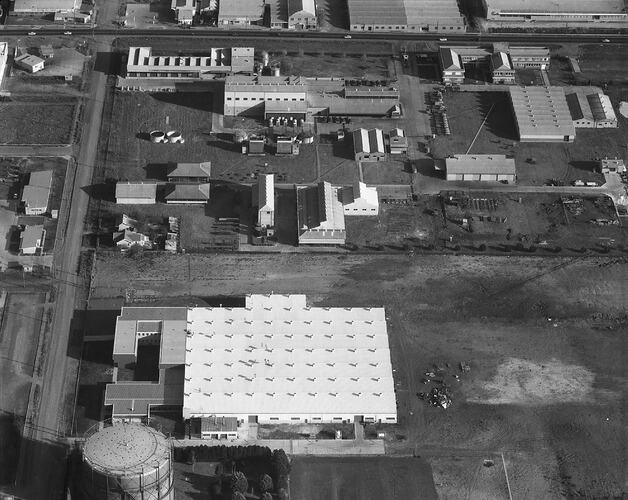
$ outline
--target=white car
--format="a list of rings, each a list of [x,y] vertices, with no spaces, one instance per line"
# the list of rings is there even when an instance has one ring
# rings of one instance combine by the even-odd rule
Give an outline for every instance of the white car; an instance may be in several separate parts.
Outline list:
[[[448,41],[448,39],[446,38],[440,38],[439,41],[444,42]]]
[[[66,31],[62,34],[67,35],[72,35],[72,32],[70,31]]]
[[[606,38],[601,40],[603,43],[609,43],[610,41],[610,40]]]
[[[350,39],[353,37],[350,35],[345,35],[344,38],[346,39]]]
[[[35,36],[38,34],[35,32],[30,32],[29,31],[28,36]]]

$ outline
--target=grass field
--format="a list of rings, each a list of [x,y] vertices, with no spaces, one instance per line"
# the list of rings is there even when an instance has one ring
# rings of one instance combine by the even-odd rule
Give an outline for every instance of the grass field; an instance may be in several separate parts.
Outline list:
[[[626,381],[622,348],[627,325],[623,258],[583,257],[481,257],[451,256],[279,254],[265,255],[152,256],[138,268],[132,260],[113,254],[97,258],[93,297],[124,297],[126,289],[135,289],[137,299],[160,296],[165,304],[182,296],[201,297],[255,293],[306,293],[310,304],[320,306],[382,306],[386,307],[400,423],[390,428],[391,438],[387,443],[387,453],[414,453],[427,458],[446,455],[450,458],[441,462],[440,477],[451,477],[451,487],[447,498],[465,498],[479,463],[469,462],[470,471],[460,479],[457,457],[471,454],[489,459],[494,451],[504,451],[514,471],[510,478],[514,498],[552,498],[556,496],[600,498],[620,495],[625,487],[623,476],[623,421],[622,396]],[[471,371],[453,386],[453,406],[446,411],[428,406],[414,394],[427,388],[420,382],[424,372],[435,363],[456,367],[462,359],[471,363]]]
[[[2,381],[2,389],[0,393],[0,410],[18,417],[25,417],[33,375],[35,367],[35,360],[44,313],[45,293],[34,293],[10,293],[6,295],[6,301],[2,310],[2,324],[0,332],[0,351],[4,354],[0,358],[0,377]]]
[[[418,500],[430,500],[438,498],[433,484],[431,467],[423,460],[418,458],[360,457],[293,457],[291,476],[291,499],[296,500],[325,500],[332,499],[355,500],[375,500],[399,498]]]
[[[467,152],[479,154],[502,154],[514,156],[517,167],[517,183],[527,185],[542,185],[550,179],[558,179],[568,184],[577,179],[588,180],[600,180],[593,170],[591,160],[596,157],[614,157],[618,155],[628,160],[628,154],[624,146],[626,134],[628,130],[628,120],[619,116],[619,129],[577,129],[575,143],[519,143],[516,127],[508,96],[505,92],[488,92],[474,93],[460,92],[446,94],[444,100],[448,110],[451,132],[452,136],[438,136],[433,142],[432,152],[435,158],[443,158],[451,154],[463,154]],[[479,132],[477,139],[473,142],[475,135]],[[487,115],[486,123],[480,128]]]
[[[26,104],[10,103],[4,105],[2,111],[4,125],[0,131],[0,144],[67,144],[71,142],[70,134],[73,126],[75,105],[69,104]]]

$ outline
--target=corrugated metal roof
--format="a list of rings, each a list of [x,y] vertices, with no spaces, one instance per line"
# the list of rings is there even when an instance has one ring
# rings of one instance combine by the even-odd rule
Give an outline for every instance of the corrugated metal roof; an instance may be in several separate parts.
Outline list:
[[[486,0],[488,12],[495,11],[500,11],[506,13],[570,13],[618,13],[625,12],[625,0],[523,0]]]
[[[446,158],[445,162],[447,174],[475,174],[516,175],[515,160],[504,155],[454,155],[456,156]]]
[[[355,153],[385,153],[383,131],[377,128],[368,130],[362,128],[353,132],[354,146]]]

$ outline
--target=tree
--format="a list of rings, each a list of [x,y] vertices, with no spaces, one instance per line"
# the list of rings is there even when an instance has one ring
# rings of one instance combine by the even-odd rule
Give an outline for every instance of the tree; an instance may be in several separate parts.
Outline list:
[[[244,493],[248,490],[248,481],[245,475],[241,471],[236,471],[231,478],[231,485],[232,491]]]
[[[264,492],[272,491],[274,486],[272,478],[268,475],[266,474],[262,474],[259,481],[259,486],[261,491]]]
[[[234,500],[246,500],[246,499],[245,495],[242,492],[236,491],[232,493],[231,499]]]
[[[273,500],[273,498],[272,494],[268,492],[264,492],[261,497],[261,500]]]
[[[286,490],[287,489],[281,488],[278,492],[278,496],[279,500],[289,500],[289,496]]]
[[[278,449],[273,451],[273,457],[272,461],[275,473],[277,477],[289,475],[290,471],[290,463],[288,457],[283,449]]]

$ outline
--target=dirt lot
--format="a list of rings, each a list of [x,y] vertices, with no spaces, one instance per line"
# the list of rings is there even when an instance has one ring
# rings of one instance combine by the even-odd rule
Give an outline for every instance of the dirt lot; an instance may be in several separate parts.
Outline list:
[[[2,324],[0,332],[0,343],[2,355],[0,359],[0,376],[2,380],[2,389],[0,393],[0,410],[20,418],[24,418],[28,402],[32,379],[35,367],[35,359],[44,313],[46,293],[38,293],[10,293],[6,295],[6,301],[3,306],[2,313]]]
[[[585,180],[600,180],[600,176],[594,171],[593,158],[606,156],[614,157],[618,154],[628,160],[628,155],[622,145],[628,129],[628,120],[619,116],[620,126],[616,129],[577,129],[575,143],[519,143],[515,123],[508,96],[505,92],[483,92],[477,93],[463,92],[445,94],[444,100],[447,107],[451,131],[451,136],[439,136],[433,141],[432,152],[435,158],[442,158],[454,153],[465,154],[471,145],[476,133],[481,130],[469,153],[513,155],[517,166],[517,183],[524,185],[542,185],[550,179],[556,179],[568,184],[578,179]],[[481,123],[493,107],[484,126],[480,129]]]
[[[449,478],[447,485],[436,486],[452,498],[464,497],[471,487],[475,498],[504,498],[494,493],[496,485],[475,481],[478,461],[469,463],[470,471],[460,478],[461,463],[456,457],[472,455],[484,458],[502,450],[506,455],[514,498],[532,498],[585,495],[591,498],[620,495],[625,489],[622,464],[624,450],[622,396],[626,382],[622,347],[626,328],[624,281],[625,258],[497,257],[378,255],[318,255],[280,254],[243,257],[239,255],[193,256],[153,256],[138,268],[132,260],[116,255],[101,256],[97,259],[94,297],[123,297],[131,288],[139,300],[189,295],[199,297],[252,293],[306,293],[311,305],[386,306],[393,363],[395,370],[400,424],[390,430],[393,436],[386,447],[390,453],[417,453],[425,458],[438,457],[439,477]],[[471,362],[471,372],[453,387],[453,406],[446,411],[428,406],[414,395],[426,389],[420,378],[435,363],[449,363],[454,368],[461,359]]]
[[[0,129],[0,144],[71,144],[71,132],[73,127],[75,108],[75,104],[55,104],[51,103],[26,104],[22,103],[5,103],[2,110],[4,126]]]
[[[418,458],[360,457],[345,457],[341,458],[325,457],[293,457],[291,476],[291,498],[295,500],[326,500],[330,499],[363,500],[378,500],[388,498],[398,498],[424,500],[437,499],[432,478],[431,468],[425,461]]]
[[[271,54],[271,63],[279,63],[282,74],[297,75],[308,77],[332,76],[339,77],[350,77],[376,80],[394,78],[394,74],[389,74],[389,57],[364,56],[356,54],[350,55],[339,52],[328,56],[322,48],[319,53],[313,53],[305,48],[302,53],[284,55],[280,52]]]

